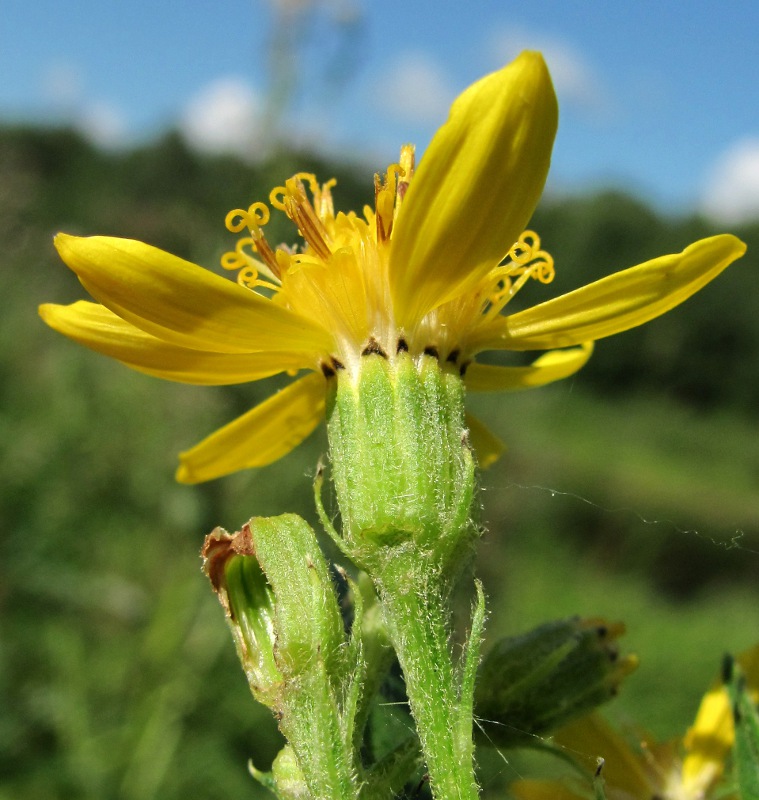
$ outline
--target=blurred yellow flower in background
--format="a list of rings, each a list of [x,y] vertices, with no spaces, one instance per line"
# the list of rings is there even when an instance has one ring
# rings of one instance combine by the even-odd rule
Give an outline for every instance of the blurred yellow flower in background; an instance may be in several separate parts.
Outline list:
[[[593,796],[589,786],[598,759],[603,759],[602,773],[608,800],[703,800],[714,797],[732,797],[720,783],[735,737],[732,709],[726,688],[720,681],[704,694],[693,724],[683,738],[664,743],[657,743],[647,736],[641,737],[637,746],[616,730],[599,714],[594,712],[559,730],[552,740],[567,753],[588,769],[588,779],[584,786],[578,781],[520,780],[510,785],[511,792],[517,800],[582,800]],[[736,659],[744,672],[753,701],[759,700],[759,644]]]

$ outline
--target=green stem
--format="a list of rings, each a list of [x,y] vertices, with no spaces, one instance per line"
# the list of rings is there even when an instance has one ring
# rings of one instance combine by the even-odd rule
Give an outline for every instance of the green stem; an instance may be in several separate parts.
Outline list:
[[[479,794],[474,774],[472,724],[472,680],[463,680],[469,697],[462,697],[462,676],[452,657],[450,642],[450,613],[447,592],[441,588],[447,582],[427,566],[420,566],[418,562],[409,571],[409,559],[401,558],[391,560],[376,581],[389,631],[405,677],[406,689],[427,766],[433,796],[439,800],[474,800]],[[464,657],[465,661],[476,661],[480,630],[473,630]],[[474,617],[481,623],[484,606],[479,592],[480,603]]]
[[[355,755],[352,751],[352,742],[346,741],[342,730],[340,714],[329,686],[328,677],[315,670],[313,675],[306,675],[299,689],[297,699],[292,699],[285,711],[279,725],[295,752],[311,798],[315,800],[357,800],[359,792]]]

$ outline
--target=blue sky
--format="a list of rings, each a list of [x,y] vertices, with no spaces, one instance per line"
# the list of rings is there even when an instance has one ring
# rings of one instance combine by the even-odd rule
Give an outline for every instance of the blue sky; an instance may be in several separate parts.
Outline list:
[[[759,51],[755,44],[759,23],[759,4],[747,1],[669,3],[650,0],[567,0],[446,2],[442,0],[310,0],[315,9],[301,19],[284,63],[274,75],[294,78],[294,89],[281,128],[290,139],[367,159],[373,168],[395,158],[400,143],[413,140],[422,149],[444,117],[453,97],[479,76],[500,66],[524,48],[543,49],[553,73],[562,109],[550,183],[555,192],[619,184],[676,213],[700,208],[729,223],[759,213]],[[0,37],[0,118],[6,120],[69,121],[109,147],[129,144],[178,125],[196,147],[266,152],[264,112],[273,74],[270,53],[277,8],[302,5],[309,0],[182,0],[70,0],[4,0]]]

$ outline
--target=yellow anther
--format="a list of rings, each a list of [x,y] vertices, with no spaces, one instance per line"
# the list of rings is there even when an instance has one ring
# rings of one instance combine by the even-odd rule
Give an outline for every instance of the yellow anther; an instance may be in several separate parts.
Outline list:
[[[399,163],[393,163],[388,166],[386,171],[387,179],[386,183],[389,185],[390,181],[390,177],[393,176],[393,178],[402,177],[406,176],[406,171],[403,166]]]
[[[279,275],[284,275],[287,271],[294,257],[281,249],[277,249],[275,256]]]
[[[415,145],[407,144],[401,147],[400,157],[399,161],[403,171],[403,175],[408,182],[413,175],[415,160]]]
[[[301,178],[305,178],[317,198],[319,194],[319,188],[314,175],[309,173],[299,173],[285,182],[285,187],[278,187],[273,190],[270,196],[271,204],[283,211],[297,226],[301,234],[312,250],[318,254],[320,258],[327,260],[331,254],[328,231],[309,200]]]
[[[375,187],[376,237],[378,242],[387,241],[391,237],[393,225],[395,219],[397,190],[398,183],[396,178],[405,176],[406,170],[398,163],[394,163],[388,166],[383,179],[376,173],[374,179]]]
[[[405,196],[413,176],[415,163],[415,149],[413,145],[406,144],[401,148],[400,157],[400,166],[402,170],[402,179],[398,180],[396,189],[397,199],[394,211],[394,221],[396,219]]]
[[[334,218],[334,207],[331,190],[337,183],[336,179],[332,178],[317,188],[313,195],[315,209],[319,218],[323,220]]]

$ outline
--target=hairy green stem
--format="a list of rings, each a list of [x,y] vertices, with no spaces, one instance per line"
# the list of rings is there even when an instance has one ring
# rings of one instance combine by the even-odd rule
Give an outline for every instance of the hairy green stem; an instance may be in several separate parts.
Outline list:
[[[280,728],[293,747],[311,797],[315,800],[357,800],[359,792],[356,762],[350,741],[346,741],[341,728],[341,716],[331,692],[327,677],[316,670],[314,676],[307,676],[298,690],[299,699],[286,709],[280,723]]]
[[[446,581],[433,579],[425,568],[417,568],[414,575],[409,574],[407,559],[400,559],[396,569],[390,566],[377,581],[389,632],[405,677],[406,689],[425,759],[433,796],[439,800],[474,800],[479,794],[474,773],[472,723],[472,702],[473,684],[454,662],[451,650],[449,601],[442,587]],[[476,663],[484,606],[480,591],[475,620],[463,660],[466,664]]]

